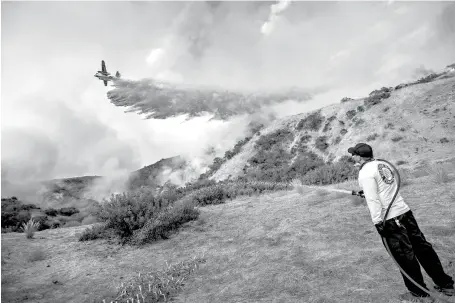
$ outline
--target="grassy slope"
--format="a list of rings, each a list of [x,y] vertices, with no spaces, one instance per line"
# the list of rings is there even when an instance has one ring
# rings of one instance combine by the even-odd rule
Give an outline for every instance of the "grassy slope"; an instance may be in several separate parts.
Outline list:
[[[338,194],[321,195],[318,191],[308,190],[301,195],[294,191],[239,198],[222,205],[203,207],[200,219],[190,223],[170,239],[140,248],[118,247],[103,241],[77,242],[75,234],[84,228],[80,227],[38,232],[33,240],[26,240],[22,234],[2,234],[2,299],[8,302],[102,302],[102,298],[112,298],[116,285],[139,273],[164,268],[166,261],[173,263],[204,255],[207,261],[186,284],[176,302],[397,302],[397,295],[405,291],[399,272],[387,254],[371,223],[366,205],[356,206],[351,202],[351,197]],[[448,189],[455,187],[455,170],[452,163],[450,183],[435,183],[430,176],[414,177],[401,193],[413,210],[421,228],[438,253],[448,274],[455,277],[455,257],[455,215],[454,198]],[[45,260],[32,262],[26,261],[31,252],[42,250]],[[346,189],[356,188],[354,183],[337,186]],[[426,277],[427,283],[431,286],[431,281]]]
[[[357,111],[354,119],[363,119],[365,123],[357,125],[346,117],[346,112],[356,109],[364,104],[364,99],[360,99],[332,105],[322,108],[321,113],[327,119],[335,114],[336,119],[332,121],[330,130],[323,132],[325,121],[319,131],[294,130],[299,121],[311,113],[298,114],[277,121],[261,132],[261,136],[282,128],[290,129],[297,137],[306,133],[312,136],[312,140],[308,144],[314,152],[326,159],[333,157],[338,158],[347,154],[347,148],[358,142],[365,142],[367,137],[375,133],[379,135],[376,140],[369,142],[373,147],[378,158],[384,158],[394,162],[401,160],[407,160],[409,168],[424,161],[438,159],[452,158],[455,147],[455,72],[450,78],[442,79],[428,83],[412,85],[392,92],[391,96],[380,103],[362,112]],[[222,165],[212,178],[216,180],[226,179],[230,174],[234,177],[240,175],[248,159],[254,155],[254,143],[260,137],[256,135],[242,149],[240,153]],[[329,145],[328,149],[323,153],[313,147],[317,136],[327,136]],[[400,141],[394,142],[390,140],[396,136],[404,137]],[[332,143],[338,136],[342,137],[338,145]],[[439,141],[443,138],[447,138],[449,142],[444,144]],[[343,137],[340,132],[343,128],[348,131]],[[393,123],[393,129],[385,127],[389,123]],[[344,121],[346,125],[341,125],[338,120]],[[386,107],[390,108],[387,112],[383,112]],[[404,131],[399,130],[404,126]]]

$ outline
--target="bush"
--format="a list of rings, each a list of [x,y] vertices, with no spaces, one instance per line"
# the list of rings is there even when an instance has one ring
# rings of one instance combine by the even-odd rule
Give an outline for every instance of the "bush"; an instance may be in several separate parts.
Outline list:
[[[354,99],[347,97],[345,97],[341,99],[341,103],[344,103],[349,101],[354,100]]]
[[[287,175],[291,180],[297,177],[301,177],[310,171],[325,164],[324,161],[319,156],[312,152],[306,152],[301,154],[300,154],[289,168]]]
[[[427,76],[423,77],[416,81],[418,82],[415,83],[427,83],[432,81],[439,76],[439,74],[433,73],[432,73]]]
[[[132,236],[134,231],[142,228],[146,222],[154,217],[161,207],[165,205],[160,205],[153,195],[152,190],[144,190],[142,191],[137,191],[120,194],[112,195],[110,199],[102,204],[99,213],[95,214],[104,222],[106,222],[106,228],[112,228],[116,235],[125,240],[131,236]]]
[[[407,161],[399,160],[399,162],[398,160],[396,164],[399,165],[397,166],[402,165],[408,163]]]
[[[366,108],[369,108],[380,103],[384,99],[386,99],[390,97],[390,92],[386,91],[381,92],[376,94],[374,94],[368,97],[364,100],[364,104]]]
[[[333,143],[335,145],[340,143],[341,141],[341,137],[339,136],[333,141],[332,145]]]
[[[348,132],[347,129],[342,129],[340,132],[341,135],[344,135]]]
[[[346,115],[348,119],[352,119],[356,114],[356,111],[354,110],[350,110],[346,112]]]
[[[95,225],[88,228],[83,231],[79,238],[79,241],[86,241],[98,239],[103,238],[105,238],[107,234],[105,225],[101,224],[99,225]]]
[[[384,112],[386,112],[391,108],[388,106],[384,108],[383,111]]]
[[[135,245],[141,245],[153,242],[162,239],[168,239],[170,235],[184,223],[197,219],[199,215],[199,211],[194,208],[194,203],[188,202],[183,204],[169,207],[160,212],[153,220],[148,220],[145,224],[143,228],[135,230],[130,242]]]
[[[448,139],[444,137],[445,138],[441,138],[440,141],[440,143],[447,143],[450,141]]]
[[[329,144],[326,142],[327,138],[326,136],[321,136],[316,139],[315,146],[318,149],[322,151],[324,151],[328,148]]]
[[[298,130],[305,129],[315,131],[319,130],[324,120],[324,118],[320,113],[320,111],[315,111],[317,112],[312,113],[303,119],[297,124],[296,129]]]
[[[312,185],[324,185],[343,182],[356,177],[357,175],[357,170],[351,162],[343,158],[344,159],[332,164],[327,164],[319,167],[307,173],[301,180],[303,184]]]
[[[32,219],[27,222],[28,223],[23,223],[22,227],[23,231],[26,236],[27,239],[29,239],[33,238],[34,234],[37,230],[39,227],[39,223],[34,222]]]
[[[294,135],[290,130],[286,129],[280,129],[278,130],[273,132],[266,135],[261,136],[255,143],[257,149],[268,150],[269,150],[273,147],[280,147],[283,142],[291,141],[294,139]]]
[[[357,126],[362,124],[366,122],[362,119],[357,119],[359,120],[355,121],[355,125]]]
[[[404,138],[400,136],[396,136],[390,139],[394,142],[397,142],[403,139]]]
[[[60,214],[64,216],[70,216],[74,214],[79,213],[79,210],[77,208],[73,207],[65,207],[67,208],[62,208],[57,212]]]
[[[45,209],[44,212],[47,216],[55,216],[59,213],[58,212],[57,210],[52,208],[47,208],[49,209]]]
[[[366,139],[367,142],[372,141],[377,140],[375,139],[379,137],[380,136],[376,133],[373,133],[375,134],[369,135]]]
[[[364,112],[365,110],[366,109],[362,106],[358,106],[357,109],[358,112]]]
[[[394,129],[394,124],[390,122],[385,126],[385,129]]]
[[[433,177],[433,181],[437,184],[446,183],[450,181],[450,179],[447,171],[440,163],[439,165],[435,165],[428,169],[428,173]]]

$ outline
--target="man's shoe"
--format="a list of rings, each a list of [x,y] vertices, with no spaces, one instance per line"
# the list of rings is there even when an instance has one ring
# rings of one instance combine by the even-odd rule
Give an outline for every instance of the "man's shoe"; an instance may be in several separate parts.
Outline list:
[[[444,294],[445,295],[450,296],[454,296],[455,294],[454,286],[442,287],[435,285],[434,288],[438,291]]]
[[[399,295],[399,299],[403,302],[422,303],[430,303],[434,302],[434,299],[427,294],[423,295],[419,295],[412,292],[407,292],[407,293]]]

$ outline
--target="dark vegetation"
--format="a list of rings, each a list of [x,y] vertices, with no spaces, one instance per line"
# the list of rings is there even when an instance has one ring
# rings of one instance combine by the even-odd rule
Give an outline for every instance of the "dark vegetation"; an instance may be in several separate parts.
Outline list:
[[[68,226],[68,222],[74,225],[81,225],[85,217],[81,215],[79,210],[74,207],[66,207],[58,209],[49,208],[43,210],[39,207],[33,204],[26,204],[14,197],[9,198],[1,198],[1,222],[2,232],[22,232],[22,224],[27,222],[32,219],[39,224],[38,231]]]
[[[370,93],[368,97],[364,100],[364,105],[366,109],[367,109],[382,102],[382,100],[389,98],[391,94],[392,88],[391,88],[384,87],[379,90],[375,90]]]
[[[321,115],[320,111],[316,111],[316,112],[310,114],[304,118],[297,124],[296,129],[298,130],[307,129],[305,130],[317,131],[319,130],[321,126],[324,121],[324,117]]]

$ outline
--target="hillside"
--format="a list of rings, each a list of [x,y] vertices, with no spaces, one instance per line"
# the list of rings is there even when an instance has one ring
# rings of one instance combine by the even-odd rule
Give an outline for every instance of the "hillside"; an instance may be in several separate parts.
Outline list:
[[[224,162],[221,166],[210,178],[214,180],[221,180],[243,176],[248,169],[252,170],[258,161],[255,157],[259,155],[270,159],[270,150],[275,148],[280,158],[285,157],[289,159],[287,169],[301,154],[310,152],[325,162],[338,160],[347,154],[347,148],[359,142],[366,142],[373,146],[376,157],[396,162],[400,161],[407,168],[432,160],[452,158],[455,147],[455,71],[449,67],[442,72],[411,83],[398,85],[394,88],[383,88],[373,92],[368,97],[357,99],[343,98],[341,103],[328,106],[312,112],[294,115],[274,122],[251,138],[234,157]]]
[[[294,191],[282,191],[264,194],[254,197],[243,196],[223,204],[201,207],[199,219],[188,223],[168,239],[141,247],[119,246],[107,240],[79,242],[77,237],[86,227],[74,227],[36,232],[35,239],[26,239],[22,233],[2,234],[2,299],[6,302],[36,303],[41,302],[55,303],[60,302],[112,302],[122,285],[127,285],[137,279],[139,272],[144,277],[184,261],[202,257],[205,261],[186,282],[175,302],[292,302],[401,303],[396,297],[405,291],[398,269],[387,254],[370,220],[368,210],[364,204],[356,205],[346,195],[309,190],[301,193]],[[410,178],[408,185],[402,188],[402,194],[412,209],[422,231],[435,248],[447,273],[455,278],[455,209],[453,205],[455,181],[455,171],[452,165],[449,182],[441,183],[431,175]],[[345,189],[357,188],[351,183],[338,185]],[[428,287],[433,288],[433,282],[424,274]]]

